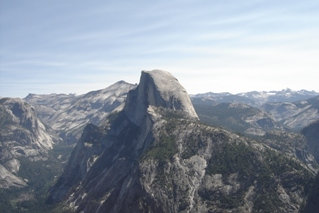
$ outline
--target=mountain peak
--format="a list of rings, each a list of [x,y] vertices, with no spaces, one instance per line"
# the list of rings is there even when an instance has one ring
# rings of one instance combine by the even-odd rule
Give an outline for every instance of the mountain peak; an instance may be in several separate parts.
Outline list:
[[[118,81],[110,85],[109,87],[115,87],[123,85],[133,85],[123,80],[119,80],[121,81]]]
[[[188,94],[184,88],[180,84],[176,78],[167,71],[157,70],[153,70],[151,71],[142,71],[139,84],[137,88],[129,92],[126,102],[125,110],[128,117],[136,124],[140,125],[138,124],[142,121],[149,106],[161,107],[182,112],[188,117],[192,119],[199,119],[194,109]]]

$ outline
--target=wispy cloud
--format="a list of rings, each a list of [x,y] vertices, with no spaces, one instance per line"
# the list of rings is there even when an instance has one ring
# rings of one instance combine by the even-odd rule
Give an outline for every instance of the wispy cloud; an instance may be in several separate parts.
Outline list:
[[[319,48],[318,1],[312,0],[298,1],[294,0],[272,1],[259,1],[247,0],[239,2],[234,0],[220,1],[180,1],[182,0],[151,2],[144,0],[136,2],[114,1],[100,1],[90,4],[84,1],[69,1],[65,3],[55,2],[45,3],[38,0],[32,0],[17,7],[12,3],[4,3],[5,12],[0,14],[0,95],[21,94],[22,97],[28,91],[43,93],[52,89],[52,92],[81,92],[110,84],[121,79],[133,82],[138,81],[140,70],[158,68],[166,69],[176,75],[190,92],[221,91],[240,91],[260,88],[264,90],[276,88],[293,87],[319,90],[318,84],[312,79],[319,79],[317,71],[319,67],[317,57]]]

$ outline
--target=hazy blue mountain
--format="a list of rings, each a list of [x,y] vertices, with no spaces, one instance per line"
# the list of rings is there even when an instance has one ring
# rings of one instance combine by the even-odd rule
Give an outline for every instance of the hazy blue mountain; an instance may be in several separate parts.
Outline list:
[[[286,89],[279,91],[252,91],[250,92],[233,94],[229,93],[214,93],[210,92],[206,93],[193,95],[191,96],[192,100],[201,99],[201,100],[210,101],[216,103],[242,103],[258,107],[266,103],[273,102],[292,102],[304,100],[314,97],[319,95],[316,91],[310,91],[304,90],[294,91],[290,89]]]

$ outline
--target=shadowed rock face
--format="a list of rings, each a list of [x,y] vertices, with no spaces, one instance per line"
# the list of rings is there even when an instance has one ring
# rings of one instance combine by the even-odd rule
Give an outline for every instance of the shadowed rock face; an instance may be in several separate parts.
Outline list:
[[[318,163],[319,163],[319,120],[315,122],[306,127],[302,130],[302,133],[305,137],[307,141],[309,147]],[[310,189],[306,204],[304,209],[303,212],[308,213],[310,213],[318,211],[319,207],[319,173],[318,173],[312,187]]]
[[[307,143],[310,149],[318,163],[319,163],[319,120],[317,120],[317,121],[309,125],[302,130],[302,133],[305,137],[307,141]]]
[[[142,71],[140,82],[137,88],[129,92],[128,97],[126,102],[125,111],[131,121],[138,125],[142,122],[148,107],[149,106],[161,107],[182,112],[186,116],[192,119],[199,119],[194,109],[190,99],[185,89],[181,86],[176,78],[169,73],[165,71],[157,70],[152,71]]]
[[[263,210],[270,212],[297,212],[303,200],[304,185],[313,175],[297,161],[289,159],[266,146],[231,133],[221,129],[200,124],[187,94],[174,77],[165,71],[142,72],[140,85],[129,93],[124,110],[109,119],[109,123],[99,127],[91,125],[86,128],[72,155],[64,172],[55,186],[51,190],[49,202],[59,202],[76,212],[225,212],[259,212]]]
[[[101,188],[105,191],[110,191],[114,186],[133,178],[136,183],[132,185],[135,189],[128,193],[142,193],[143,190],[138,182],[139,170],[136,162],[153,141],[152,130],[152,112],[148,112],[150,108],[164,108],[180,114],[191,120],[198,119],[189,97],[185,90],[179,83],[170,73],[163,71],[156,70],[148,72],[143,71],[141,77],[140,82],[137,88],[129,92],[125,105],[124,110],[116,115],[108,128],[104,128],[91,125],[86,127],[80,140],[73,152],[64,173],[60,178],[56,185],[52,188],[48,202],[53,203],[63,200],[70,192],[71,188],[79,184],[85,188],[84,183],[91,185],[99,185],[102,180],[104,186],[94,187],[90,190],[92,194],[101,194]],[[113,203],[113,208],[115,212],[122,207],[122,197],[117,204]],[[75,192],[74,197],[69,197],[71,204],[76,195],[83,192]],[[130,187],[126,187],[125,191],[131,191]],[[109,171],[106,175],[102,169]],[[89,208],[83,203],[84,208]],[[102,206],[107,206],[111,204],[106,204]],[[112,194],[114,197],[119,195]],[[99,170],[93,169],[98,167]],[[92,168],[88,166],[92,164]],[[135,202],[134,205],[139,205]]]
[[[318,212],[319,206],[319,175],[318,173],[313,184],[310,190],[309,189],[309,193],[306,204],[304,208],[301,212],[306,213],[313,213]]]

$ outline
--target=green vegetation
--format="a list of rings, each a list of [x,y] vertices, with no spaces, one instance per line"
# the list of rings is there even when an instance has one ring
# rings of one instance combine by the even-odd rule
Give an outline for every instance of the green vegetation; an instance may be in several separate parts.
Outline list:
[[[167,123],[164,125],[160,131],[160,133],[159,137],[143,155],[141,159],[144,160],[149,159],[153,159],[157,160],[158,164],[157,169],[157,174],[156,181],[160,183],[161,184],[165,184],[165,185],[168,189],[172,189],[172,184],[167,181],[168,175],[169,174],[165,174],[164,169],[167,162],[171,160],[173,156],[178,152],[177,148],[176,139],[174,134],[174,130],[179,126],[179,122],[181,122],[181,120],[176,119],[176,115],[172,114],[171,117],[169,114],[165,114],[165,118]]]
[[[204,103],[194,103],[194,107],[201,121],[206,124],[216,126],[220,126],[231,130],[237,132],[244,132],[248,127],[249,129],[249,124],[244,121],[241,117],[247,117],[255,115],[259,111],[252,107],[247,108],[229,107],[230,103],[223,103],[215,105]]]
[[[155,145],[147,152],[146,157],[154,158],[155,159],[161,162],[163,162],[167,160],[172,158],[175,153],[177,152],[177,148],[176,146],[174,137],[169,135],[164,134],[160,136],[159,143]]]
[[[187,159],[191,157],[197,153],[200,148],[204,146],[206,142],[201,139],[200,135],[193,135],[193,133],[190,137],[186,138],[186,139],[183,144],[184,144],[184,150],[181,154],[181,156],[183,159]]]
[[[256,155],[253,149],[245,144],[241,143],[236,144],[224,143],[216,149],[213,153],[207,168],[206,170],[207,174],[213,175],[214,174],[223,174],[223,181],[227,183],[227,177],[231,174],[238,173],[239,182],[244,183],[239,191],[229,196],[225,196],[221,194],[218,195],[219,204],[221,208],[229,209],[237,207],[243,204],[243,199],[245,192],[253,181],[251,175],[256,172],[256,168],[258,168],[258,165],[256,161]],[[207,199],[218,199],[216,198],[211,197],[209,190],[204,192],[201,192],[201,196]]]
[[[182,116],[177,113],[173,113],[169,111],[165,111],[164,118],[166,120],[166,124],[164,125],[160,131],[160,133],[159,137],[151,146],[142,157],[142,159],[152,158],[157,160],[161,163],[165,163],[166,161],[171,159],[178,150],[177,149],[177,145],[175,139],[174,132],[175,128],[180,126],[180,124]]]
[[[267,133],[263,136],[255,136],[256,140],[260,141],[279,151],[286,152],[293,151],[293,149],[305,149],[306,143],[304,139],[301,135],[282,131],[280,132],[269,132]]]
[[[207,168],[207,174],[221,174],[228,175],[233,173],[240,172],[240,175],[245,178],[249,177],[252,172],[254,171],[257,166],[255,160],[255,154],[251,147],[245,145],[241,143],[237,144],[233,144],[225,143],[219,147],[213,154],[209,164]]]
[[[28,212],[37,213],[48,212],[52,210],[56,206],[50,206],[45,203],[46,198],[49,190],[56,180],[56,179],[62,172],[64,164],[62,162],[66,161],[71,151],[72,147],[59,144],[51,152],[50,150],[48,160],[42,161],[31,161],[27,158],[23,158],[19,159],[21,164],[18,176],[28,180],[28,186],[23,188],[18,188],[0,189],[0,213],[13,212]]]
[[[223,178],[223,181],[227,183],[227,177],[233,173],[238,173],[238,179],[241,184],[240,189],[235,194],[231,195],[224,199],[220,196],[220,205],[224,208],[233,208],[239,205],[243,199],[244,193],[248,190],[248,186],[255,185],[256,196],[254,199],[254,211],[273,212],[283,205],[278,196],[278,186],[279,182],[285,189],[291,189],[299,185],[298,183],[308,183],[311,179],[312,176],[297,162],[282,155],[274,151],[267,149],[261,153],[255,152],[257,151],[243,143],[225,143],[216,148],[210,160],[207,170],[207,174],[222,174]],[[209,192],[203,192],[202,195],[205,199],[210,198]]]

